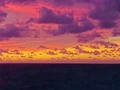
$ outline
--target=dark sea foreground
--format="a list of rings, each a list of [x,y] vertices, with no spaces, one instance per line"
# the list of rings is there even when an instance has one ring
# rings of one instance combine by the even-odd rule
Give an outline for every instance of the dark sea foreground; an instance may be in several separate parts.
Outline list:
[[[85,65],[79,64],[1,64],[0,67],[0,90],[120,90],[120,65],[96,65],[90,64],[92,65],[83,64]]]

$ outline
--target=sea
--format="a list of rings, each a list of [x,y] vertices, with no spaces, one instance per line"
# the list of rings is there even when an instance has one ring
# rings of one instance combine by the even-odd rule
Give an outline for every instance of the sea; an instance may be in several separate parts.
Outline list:
[[[0,64],[0,90],[120,90],[120,65],[118,64],[108,64],[110,65],[104,64]]]

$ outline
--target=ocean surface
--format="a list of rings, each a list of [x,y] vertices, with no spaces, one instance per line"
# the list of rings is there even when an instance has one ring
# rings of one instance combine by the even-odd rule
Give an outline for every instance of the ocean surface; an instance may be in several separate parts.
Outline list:
[[[97,65],[89,64],[91,65],[83,64],[84,65],[80,64],[1,64],[0,67],[0,90],[120,90],[120,65]]]

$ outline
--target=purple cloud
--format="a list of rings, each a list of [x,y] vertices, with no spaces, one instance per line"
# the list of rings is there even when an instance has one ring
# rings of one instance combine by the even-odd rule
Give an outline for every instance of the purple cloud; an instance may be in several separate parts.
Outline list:
[[[61,5],[64,6],[62,5],[66,6],[64,5],[68,6],[73,5],[74,1],[75,0],[52,0],[52,3],[55,5]]]
[[[4,19],[7,17],[7,13],[6,13],[2,11],[0,11],[0,23],[6,20]]]
[[[43,7],[42,9],[41,7],[40,13],[39,11],[40,15],[40,16],[36,21],[39,23],[43,23],[50,24],[48,23],[62,24],[69,24],[73,22],[74,20],[73,16],[70,14],[63,14],[55,12],[52,10],[45,7]]]
[[[117,8],[117,11],[120,12],[120,0],[115,0],[115,4]]]
[[[5,4],[5,0],[0,0],[0,6],[4,6]]]
[[[31,32],[33,31],[31,30],[26,26],[17,26],[10,24],[9,24],[4,27],[6,28],[0,28],[0,40],[7,40],[11,38],[17,38],[28,37],[32,37]]]
[[[59,25],[58,29],[56,30],[47,30],[47,33],[52,34],[54,36],[61,35],[66,33],[77,34],[79,33],[88,31],[94,29],[94,24],[93,26],[92,22],[87,19],[83,19],[78,22],[74,22],[70,24],[65,24]]]
[[[118,18],[117,13],[113,13],[115,14],[112,13],[116,11],[110,9],[109,7],[103,7],[105,6],[101,7],[98,7],[94,9],[93,10],[90,14],[90,17],[97,20],[114,20]]]
[[[99,25],[101,26],[99,27],[106,28],[112,28],[116,26],[116,22],[112,21],[114,22],[108,21],[101,21]]]
[[[17,37],[21,37],[22,35],[21,31],[22,32],[25,30],[23,28],[19,28],[13,25],[6,25],[6,28],[4,29],[0,29],[1,33],[0,31],[0,37],[4,37],[2,38],[6,37],[4,38]]]
[[[89,3],[95,0],[73,0],[80,3],[83,2]]]
[[[97,4],[96,2],[95,7],[91,12],[89,16],[91,18],[99,21],[100,22],[99,25],[101,28],[112,28],[116,26],[116,22],[115,22],[119,17],[119,15],[117,11],[117,7],[119,7],[119,5],[116,5],[116,0],[100,0],[102,1],[97,1]]]
[[[39,0],[5,0],[7,5],[7,3],[15,3],[24,5],[24,4],[28,5],[26,4],[31,4],[37,2]]]
[[[45,7],[43,7],[40,11],[40,17],[35,19],[33,18],[28,21],[28,22],[37,21],[39,23],[52,24],[50,23],[58,24],[58,29],[48,30],[46,30],[48,34],[50,34],[54,36],[61,35],[67,33],[77,34],[82,32],[86,32],[86,31],[94,29],[94,26],[91,21],[86,18],[82,18],[82,19],[78,21],[74,20],[73,15],[74,14],[63,14],[55,12],[52,10]]]
[[[81,34],[77,36],[78,40],[78,42],[86,42],[91,41],[97,38],[102,38],[101,34],[94,32],[90,34]]]
[[[43,0],[43,2],[46,2],[51,4],[55,6],[64,6],[62,7],[67,6],[72,6],[76,4],[77,2],[77,4],[82,3],[90,3],[94,0]]]
[[[120,34],[120,32],[119,27],[118,29],[114,29],[112,32],[112,35],[115,36],[119,36]]]

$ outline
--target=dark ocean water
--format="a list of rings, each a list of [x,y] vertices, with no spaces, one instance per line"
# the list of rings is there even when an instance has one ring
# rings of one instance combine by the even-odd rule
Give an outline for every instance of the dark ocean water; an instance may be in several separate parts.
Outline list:
[[[46,64],[1,64],[0,67],[0,90],[120,90],[120,65],[92,65],[69,64]]]

